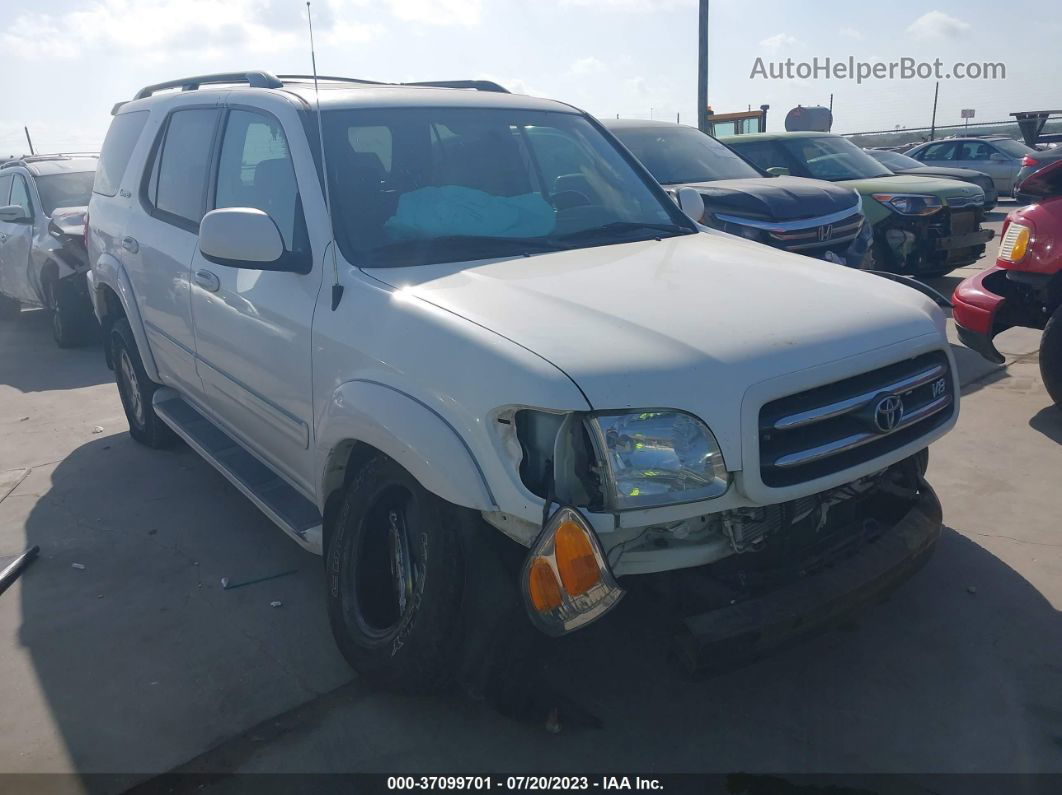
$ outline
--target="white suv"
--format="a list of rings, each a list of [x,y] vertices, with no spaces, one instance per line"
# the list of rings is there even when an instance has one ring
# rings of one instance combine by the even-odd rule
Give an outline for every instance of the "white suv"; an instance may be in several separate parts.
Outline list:
[[[533,626],[555,636],[603,615],[637,581],[713,584],[682,591],[678,646],[693,664],[719,648],[753,653],[800,627],[816,626],[901,579],[927,557],[940,533],[940,505],[924,480],[925,448],[954,425],[958,407],[957,380],[940,310],[924,295],[878,278],[696,227],[624,148],[591,117],[563,103],[519,96],[482,81],[397,85],[333,78],[321,82],[318,110],[312,80],[253,72],[187,78],[147,88],[117,109],[103,149],[89,212],[90,291],[134,439],[158,448],[180,435],[305,549],[325,555],[331,622],[340,648],[358,672],[408,690],[437,686],[507,634]]]

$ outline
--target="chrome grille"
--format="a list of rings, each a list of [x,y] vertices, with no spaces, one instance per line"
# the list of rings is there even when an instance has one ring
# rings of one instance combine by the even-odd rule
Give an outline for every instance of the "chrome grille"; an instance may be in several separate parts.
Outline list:
[[[765,485],[776,487],[786,486],[826,476],[873,459],[912,442],[946,422],[955,412],[955,399],[948,360],[943,352],[936,351],[831,384],[772,401],[761,409],[759,421],[761,477]]]
[[[858,211],[847,217],[833,223],[822,224],[821,222],[804,228],[784,230],[769,230],[770,239],[775,244],[790,251],[802,251],[807,249],[832,246],[853,240],[857,235],[863,223],[863,216]]]

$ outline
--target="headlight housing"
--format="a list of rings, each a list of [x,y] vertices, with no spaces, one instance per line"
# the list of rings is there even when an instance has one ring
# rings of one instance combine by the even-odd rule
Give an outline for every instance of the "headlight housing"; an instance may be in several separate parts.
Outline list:
[[[878,193],[872,194],[873,198],[898,213],[912,216],[928,215],[938,212],[944,205],[939,197],[930,195]]]
[[[608,509],[629,510],[692,502],[721,496],[729,488],[729,475],[718,443],[711,431],[702,421],[688,413],[671,409],[647,409],[642,411],[596,413],[587,420],[602,470],[601,475]]]

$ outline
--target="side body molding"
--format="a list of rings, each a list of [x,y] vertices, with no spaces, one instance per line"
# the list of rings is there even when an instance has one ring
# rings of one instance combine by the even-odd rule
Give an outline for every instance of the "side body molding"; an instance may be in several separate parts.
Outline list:
[[[496,501],[483,472],[467,443],[452,424],[426,403],[391,386],[371,380],[353,380],[339,386],[323,409],[316,433],[320,477],[318,491],[322,511],[329,492],[330,468],[336,465],[331,453],[352,440],[371,445],[394,459],[415,477],[426,489],[454,504],[478,510],[497,510]]]

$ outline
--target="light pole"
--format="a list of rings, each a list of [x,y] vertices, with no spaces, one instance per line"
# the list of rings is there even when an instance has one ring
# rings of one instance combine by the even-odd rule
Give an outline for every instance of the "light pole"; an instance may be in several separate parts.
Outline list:
[[[699,0],[698,43],[698,79],[697,110],[698,128],[705,134],[708,130],[708,32],[709,0]]]

